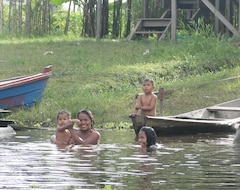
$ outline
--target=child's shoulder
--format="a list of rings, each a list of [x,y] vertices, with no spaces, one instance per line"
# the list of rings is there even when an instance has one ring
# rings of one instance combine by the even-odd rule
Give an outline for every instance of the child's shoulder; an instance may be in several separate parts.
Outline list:
[[[153,92],[152,93],[152,97],[153,95],[156,99],[157,97],[157,95]]]

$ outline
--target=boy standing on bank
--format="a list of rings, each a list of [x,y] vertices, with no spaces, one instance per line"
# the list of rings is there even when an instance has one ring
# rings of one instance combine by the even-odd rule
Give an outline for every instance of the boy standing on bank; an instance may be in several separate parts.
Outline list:
[[[154,87],[154,83],[152,79],[146,78],[142,83],[142,89],[144,93],[138,95],[135,106],[134,105],[134,110],[131,116],[136,116],[138,112],[138,110],[141,110],[140,114],[142,115],[151,116],[156,116],[156,110],[157,96],[153,93]]]

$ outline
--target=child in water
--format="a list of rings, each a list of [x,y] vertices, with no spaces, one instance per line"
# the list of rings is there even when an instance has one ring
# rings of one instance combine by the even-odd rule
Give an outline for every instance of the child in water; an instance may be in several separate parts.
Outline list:
[[[78,124],[79,122],[79,120],[77,119],[71,119],[71,113],[69,111],[65,110],[60,110],[57,115],[57,121],[58,127],[57,125],[56,133],[55,135],[51,137],[51,142],[58,144],[67,144],[65,145],[73,144],[73,140],[70,132],[68,128],[70,127],[68,126],[73,126],[74,123]]]
[[[142,94],[138,95],[134,109],[133,113],[129,116],[132,116],[133,117],[137,115],[139,109],[140,111],[141,109],[141,115],[154,116],[156,116],[156,109],[157,97],[153,92],[154,87],[154,83],[152,79],[147,78],[143,81],[142,86],[142,90],[145,92]]]
[[[141,146],[141,148],[149,150],[153,150],[157,148],[157,144],[156,142],[157,136],[154,129],[152,127],[148,127],[144,126],[146,127],[142,127],[139,132],[138,137],[138,142]]]

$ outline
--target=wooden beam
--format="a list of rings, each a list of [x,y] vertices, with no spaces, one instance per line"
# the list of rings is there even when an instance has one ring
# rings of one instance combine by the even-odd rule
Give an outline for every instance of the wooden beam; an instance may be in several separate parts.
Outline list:
[[[176,0],[171,0],[171,39],[172,41],[176,41],[176,34],[177,18],[177,4]]]
[[[235,35],[239,37],[240,35],[240,34],[227,19],[213,6],[211,2],[208,1],[210,0],[201,0],[211,11],[211,12],[215,14],[215,16],[217,16],[222,23]]]
[[[138,20],[138,21],[133,31],[128,35],[127,40],[131,40],[135,38],[135,32],[142,28],[142,20]]]
[[[217,111],[231,111],[240,112],[240,108],[238,107],[232,107],[218,106],[214,106],[212,107],[208,107],[207,110],[210,111],[214,112]]]

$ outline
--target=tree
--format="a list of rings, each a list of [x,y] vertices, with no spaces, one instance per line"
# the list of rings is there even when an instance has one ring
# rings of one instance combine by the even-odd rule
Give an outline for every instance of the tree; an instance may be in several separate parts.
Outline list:
[[[95,29],[96,7],[96,0],[85,0],[83,6],[83,18],[82,29],[83,27],[82,34],[84,36],[91,37],[95,37]]]
[[[125,37],[127,37],[131,30],[131,21],[132,17],[131,16],[131,12],[132,0],[127,0],[127,21],[126,26]]]
[[[26,17],[25,22],[25,35],[28,35],[26,36],[30,35],[31,29],[31,0],[26,0],[26,14],[25,19]]]
[[[4,8],[3,4],[3,0],[0,0],[0,34],[3,34],[3,29],[4,17],[3,8]]]
[[[65,25],[64,34],[67,34],[69,25],[69,21],[71,9],[71,2],[73,1],[70,0],[69,5],[68,12]]]
[[[101,37],[105,36],[109,34],[109,28],[108,30],[109,24],[108,25],[109,19],[109,1],[107,0],[103,0],[102,9],[102,33]]]
[[[115,1],[114,2],[113,18],[112,33],[112,37],[114,38],[121,37],[121,14],[122,0],[117,0]]]

